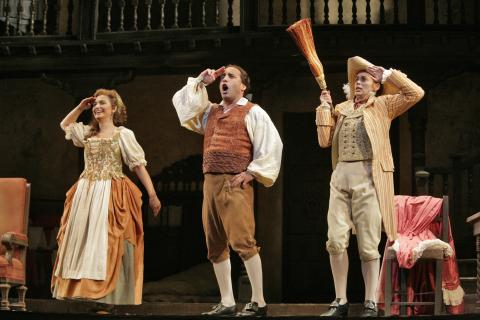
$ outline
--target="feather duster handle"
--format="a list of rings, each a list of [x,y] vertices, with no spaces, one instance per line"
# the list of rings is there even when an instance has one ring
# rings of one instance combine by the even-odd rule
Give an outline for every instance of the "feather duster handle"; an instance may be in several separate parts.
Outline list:
[[[322,90],[327,90],[327,86],[324,75],[322,74],[321,76],[315,77],[315,79],[319,85]]]

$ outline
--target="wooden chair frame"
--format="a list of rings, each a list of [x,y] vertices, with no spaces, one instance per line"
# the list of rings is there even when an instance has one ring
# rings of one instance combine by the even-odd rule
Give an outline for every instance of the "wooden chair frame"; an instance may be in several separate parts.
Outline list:
[[[442,276],[444,256],[443,250],[439,249],[427,249],[421,258],[416,262],[433,258],[435,261],[435,285],[434,292],[435,302],[406,302],[406,269],[399,269],[400,273],[400,291],[401,301],[397,302],[392,301],[393,296],[392,287],[392,264],[397,262],[395,250],[390,246],[387,250],[385,260],[386,265],[385,272],[385,286],[384,290],[385,304],[385,316],[391,316],[391,305],[400,305],[400,315],[406,314],[406,306],[429,305],[434,305],[434,314],[438,315],[442,313],[443,294],[442,289]],[[437,219],[442,221],[442,227],[440,239],[445,242],[449,243],[449,201],[448,196],[443,196],[442,213]]]
[[[16,280],[3,277],[0,277],[0,289],[1,293],[0,310],[8,310],[12,309],[26,311],[25,295],[28,289],[26,285],[26,274],[24,277],[24,281],[20,282]],[[28,239],[25,241],[19,239],[15,239],[8,231],[6,234],[0,235],[0,242],[7,247],[5,254],[7,261],[11,261],[13,257],[13,252],[16,250],[21,250],[21,261],[23,261],[23,272],[26,273],[26,258],[28,243]],[[28,232],[28,226],[30,202],[31,183],[27,183],[25,210],[24,214],[25,220],[24,230],[26,236]],[[12,287],[16,287],[18,298],[18,302],[11,303],[9,300],[9,292]]]

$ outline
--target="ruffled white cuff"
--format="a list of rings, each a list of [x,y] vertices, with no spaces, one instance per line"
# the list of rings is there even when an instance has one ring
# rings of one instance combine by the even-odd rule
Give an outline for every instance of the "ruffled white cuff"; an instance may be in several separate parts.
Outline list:
[[[464,296],[465,294],[463,288],[459,285],[456,289],[452,290],[450,290],[443,288],[442,287],[444,304],[447,305],[455,306],[460,305],[463,301]]]
[[[347,101],[349,99],[350,95],[350,85],[348,83],[344,83],[342,88],[346,97]]]
[[[384,71],[382,75],[382,77],[381,84],[385,84],[384,83],[392,73],[393,69],[391,68],[387,70],[384,70]]]
[[[189,83],[190,81],[195,83],[196,84],[200,84],[200,83],[204,85],[204,86],[206,85],[202,82],[203,78],[200,76],[196,77],[197,78],[190,77],[188,80]]]
[[[146,160],[140,160],[133,162],[128,165],[131,172],[134,168],[141,165],[144,166],[148,165]]]
[[[73,122],[68,125],[68,126],[63,129],[65,133],[65,139],[67,140],[71,140],[72,138],[72,128],[74,124],[74,122]]]

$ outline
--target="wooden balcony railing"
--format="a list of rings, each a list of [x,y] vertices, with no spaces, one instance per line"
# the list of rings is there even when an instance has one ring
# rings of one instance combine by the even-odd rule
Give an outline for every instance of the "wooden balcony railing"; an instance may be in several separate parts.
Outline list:
[[[471,24],[478,23],[478,3],[474,1],[452,0],[423,0],[419,1],[403,0],[311,0],[304,1],[300,0],[293,1],[280,0],[260,1],[261,25],[286,25],[302,18],[310,17],[313,24],[337,24],[341,25],[346,24],[408,24],[412,23],[431,24]]]
[[[241,32],[247,30],[260,30],[264,28],[278,26],[284,27],[301,18],[309,17],[315,25],[479,25],[480,1],[472,0],[0,0],[0,41],[9,41],[5,38],[24,38],[52,36],[95,39],[98,34],[106,35],[122,33],[149,32],[160,32],[180,30]]]
[[[435,167],[425,168],[430,174],[427,188],[430,194],[437,197],[444,195],[448,195],[451,200],[450,215],[453,230],[462,230],[466,220],[466,218],[480,210],[480,198],[477,196],[480,191],[480,153],[478,150],[463,154],[458,154],[451,156],[451,166],[447,167]],[[467,242],[467,247],[458,249],[456,253],[467,257],[472,248],[468,246],[470,242]],[[464,241],[466,237],[460,236],[456,236]]]

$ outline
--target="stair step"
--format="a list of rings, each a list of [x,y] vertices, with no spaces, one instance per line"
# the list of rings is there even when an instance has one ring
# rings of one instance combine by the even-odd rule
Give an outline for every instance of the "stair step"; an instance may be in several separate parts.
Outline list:
[[[458,270],[459,272],[460,277],[476,277],[477,260],[475,259],[457,259]]]
[[[477,313],[478,311],[476,308],[477,295],[475,294],[466,294],[464,297],[465,312],[466,314],[470,314]]]
[[[477,279],[476,277],[460,277],[460,279],[461,285],[466,294],[472,294],[476,293]]]

